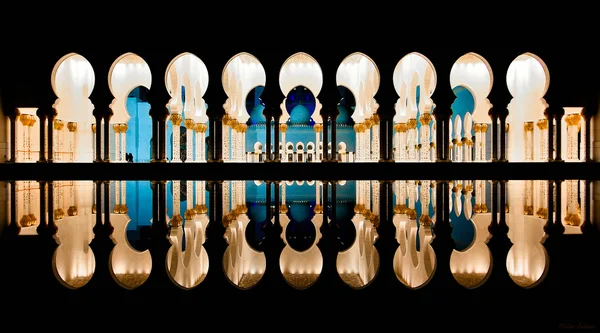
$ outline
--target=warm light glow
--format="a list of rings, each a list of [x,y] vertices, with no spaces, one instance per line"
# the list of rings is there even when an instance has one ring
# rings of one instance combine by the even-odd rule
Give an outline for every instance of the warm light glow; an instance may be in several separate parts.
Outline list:
[[[130,92],[135,88],[140,86],[151,89],[152,77],[151,71],[147,63],[139,56],[133,53],[126,53],[115,60],[110,69],[108,74],[109,80],[109,87],[114,98],[110,106],[114,114],[110,119],[111,123],[127,123],[130,118],[129,112],[127,110],[127,98]]]
[[[251,54],[243,52],[236,55],[230,59],[223,70],[222,79],[223,87],[228,97],[229,97],[225,104],[225,108],[227,113],[231,118],[235,119],[240,123],[246,123],[250,117],[245,103],[248,93],[258,86],[265,86],[266,82],[266,74],[264,68],[258,59]]]

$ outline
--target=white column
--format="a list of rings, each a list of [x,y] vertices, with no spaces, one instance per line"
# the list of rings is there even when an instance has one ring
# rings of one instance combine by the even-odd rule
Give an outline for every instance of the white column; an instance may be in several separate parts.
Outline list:
[[[540,142],[538,155],[539,161],[547,161],[548,157],[548,132],[547,134],[548,126],[548,120],[546,119],[541,119],[537,121],[537,126],[539,130],[539,142]]]
[[[430,144],[430,125],[432,118],[430,113],[423,113],[420,118],[421,127],[420,136],[420,142],[421,146],[420,150],[420,161],[431,161]]]
[[[222,126],[222,157],[223,161],[229,161],[230,159],[230,141],[229,143],[230,135],[230,126],[232,120],[226,115],[223,119]]]
[[[417,143],[417,128],[416,130],[417,123],[417,119],[409,119],[407,126],[407,138],[408,154],[407,159],[410,161],[417,161],[418,159],[416,147]]]
[[[379,145],[380,144],[379,135],[380,130],[379,129],[379,117],[375,114],[373,118],[372,137],[372,145],[371,143],[373,153],[372,156],[372,160],[375,161],[379,161],[380,156],[380,152]]]
[[[399,145],[397,149],[398,157],[400,161],[406,161],[407,159],[407,132],[408,128],[406,123],[400,123],[398,127],[400,133],[399,134]]]
[[[120,137],[120,133],[121,129],[120,128],[120,124],[113,124],[113,126],[115,137],[114,143],[115,149],[115,162],[117,162],[121,161],[121,150]]]
[[[194,120],[190,119],[186,119],[185,121],[186,133],[186,162],[192,162],[194,157],[194,152],[193,147],[194,139],[193,141],[194,135],[194,128],[195,124]]]
[[[578,161],[579,145],[578,133],[580,129],[581,115],[577,114],[568,114],[564,119],[566,126],[567,133],[566,138],[566,161]]]
[[[170,119],[172,123],[172,131],[173,135],[172,146],[172,151],[173,155],[172,162],[181,162],[180,155],[180,127],[182,120],[182,116],[179,114],[173,113],[175,114],[171,114]]]
[[[52,135],[53,137],[53,158],[55,161],[59,161],[59,158],[60,154],[58,144],[59,144],[58,139],[59,137],[58,128],[62,122],[63,121],[58,120],[54,120],[54,123],[52,124],[54,128]]]
[[[525,138],[524,146],[525,152],[525,161],[533,161],[534,159],[534,133],[533,135],[534,126],[533,122],[527,122],[524,124]]]
[[[362,144],[361,139],[362,137],[361,132],[364,127],[360,124],[355,124],[354,127],[356,138],[356,142],[355,147],[356,145],[355,152],[355,161],[358,162],[362,161]]]
[[[68,122],[67,127],[71,137],[69,147],[69,161],[74,162],[75,160],[75,150],[77,137],[76,133],[77,127],[77,123],[75,122]]]
[[[121,143],[121,150],[120,148],[121,153],[120,160],[125,162],[126,158],[127,149],[126,142],[126,136],[128,128],[128,124],[124,123],[120,125]]]
[[[243,161],[247,161],[247,154],[248,150],[246,144],[246,134],[248,127],[246,124],[243,124],[242,127],[242,132],[241,139],[242,143],[241,148],[242,146],[242,153],[241,151]],[[243,188],[245,188],[245,181],[244,184]]]

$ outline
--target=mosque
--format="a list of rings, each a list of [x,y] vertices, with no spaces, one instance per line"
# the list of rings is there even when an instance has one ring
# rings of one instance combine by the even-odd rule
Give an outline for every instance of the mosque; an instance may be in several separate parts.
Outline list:
[[[221,264],[226,279],[240,289],[250,289],[259,283],[266,271],[265,243],[267,226],[278,223],[283,244],[278,269],[285,281],[295,289],[309,289],[322,274],[325,260],[319,245],[323,225],[335,227],[338,250],[334,269],[346,285],[359,290],[373,282],[381,264],[390,264],[398,281],[410,289],[418,289],[430,282],[436,267],[436,254],[431,246],[441,205],[446,205],[454,246],[449,264],[455,280],[466,289],[481,286],[489,276],[493,262],[487,244],[495,211],[512,227],[508,234],[515,246],[507,256],[507,269],[514,282],[523,288],[537,285],[547,271],[548,256],[540,242],[544,235],[543,226],[553,213],[566,234],[581,235],[581,225],[592,216],[587,199],[594,190],[587,180],[567,179],[561,189],[541,180],[511,180],[497,195],[497,183],[464,175],[459,180],[437,181],[434,173],[417,180],[401,180],[405,172],[418,172],[418,165],[437,162],[478,163],[483,167],[497,163],[595,163],[600,157],[600,126],[586,95],[546,96],[550,86],[550,69],[540,55],[530,52],[515,54],[508,60],[466,51],[436,66],[442,56],[411,51],[379,64],[365,52],[351,52],[338,62],[325,57],[323,69],[317,57],[307,52],[289,53],[281,63],[271,64],[248,52],[235,53],[218,67],[213,58],[186,52],[164,59],[157,55],[125,52],[113,57],[66,53],[48,71],[50,97],[26,98],[21,94],[3,94],[0,152],[5,164],[43,166],[49,163],[86,166],[131,163],[141,166],[212,163],[217,174],[220,163],[238,163],[242,173],[268,163],[294,164],[307,163],[367,163],[375,180],[337,180],[333,183],[316,174],[273,182],[234,175],[215,186],[198,174],[176,175],[169,181],[69,181],[59,180],[7,179],[1,214],[18,236],[34,236],[50,221],[57,226],[56,237],[61,240],[52,261],[57,280],[70,289],[83,288],[99,266],[88,246],[95,237],[94,224],[110,223],[114,228],[110,264],[111,275],[124,289],[135,289],[143,285],[155,268],[148,237],[157,220],[168,226],[167,270],[172,281],[182,289],[192,289],[204,281],[212,264]],[[382,263],[376,245],[385,214],[381,207],[392,209],[387,223],[393,231],[397,247],[390,262]],[[389,189],[391,206],[381,205],[384,179],[378,179],[377,166],[385,162],[397,167]],[[209,260],[206,248],[216,239],[227,243],[222,257]],[[222,225],[222,233],[207,241],[211,223]],[[494,71],[492,65],[501,63],[506,72]],[[566,70],[557,70],[562,79]]]

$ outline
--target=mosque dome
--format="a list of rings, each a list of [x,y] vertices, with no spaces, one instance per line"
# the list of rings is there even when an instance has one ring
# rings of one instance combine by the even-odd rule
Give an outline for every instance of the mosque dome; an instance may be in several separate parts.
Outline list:
[[[290,115],[289,122],[293,124],[306,124],[310,123],[311,116],[311,112],[303,105],[299,104],[293,108]]]

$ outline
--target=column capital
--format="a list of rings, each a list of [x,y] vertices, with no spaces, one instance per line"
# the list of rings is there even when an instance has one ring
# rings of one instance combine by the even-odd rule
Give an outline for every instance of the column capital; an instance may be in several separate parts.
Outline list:
[[[169,119],[171,120],[172,124],[176,126],[180,126],[182,121],[182,117],[181,115],[176,113],[172,113],[171,115],[170,113]]]
[[[185,127],[189,130],[194,130],[196,124],[195,123],[193,119],[185,119]]]
[[[67,123],[67,127],[69,131],[70,132],[75,132],[77,129],[77,122],[69,122]]]

